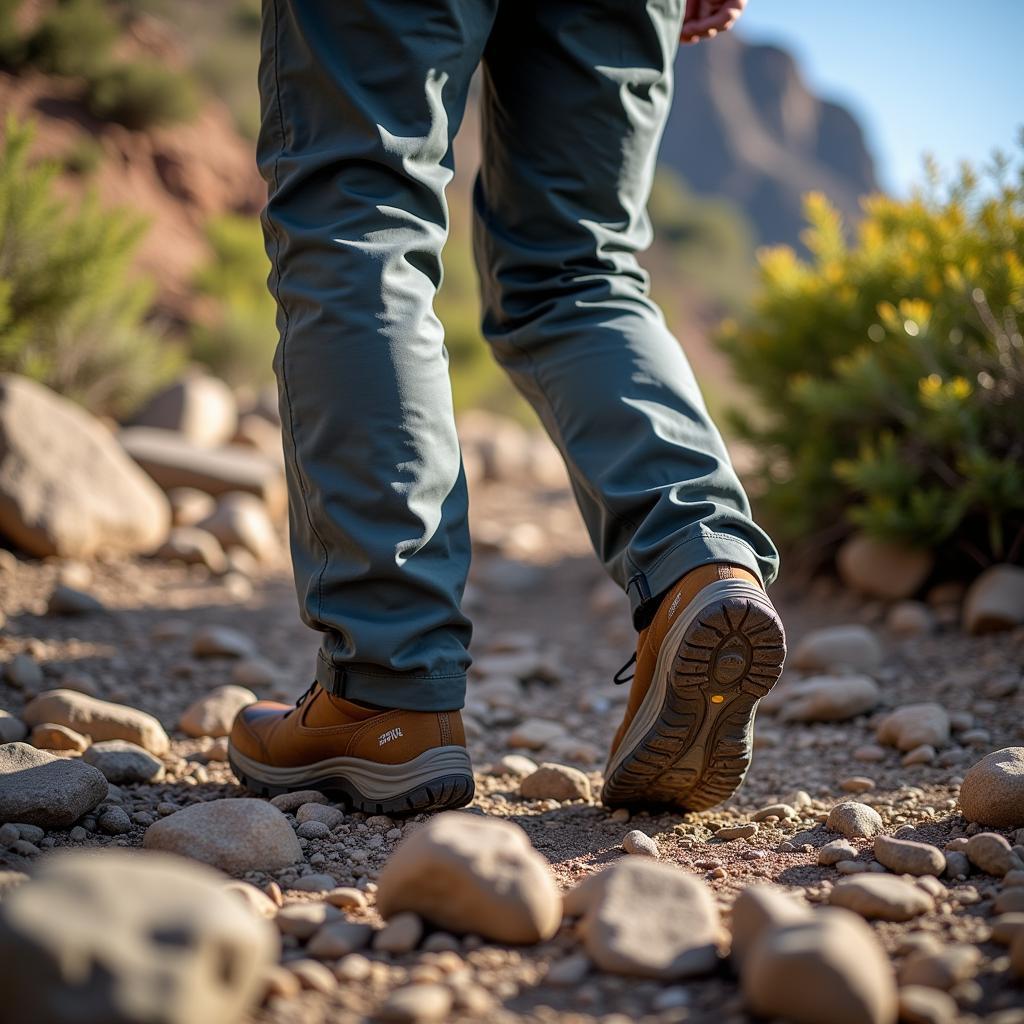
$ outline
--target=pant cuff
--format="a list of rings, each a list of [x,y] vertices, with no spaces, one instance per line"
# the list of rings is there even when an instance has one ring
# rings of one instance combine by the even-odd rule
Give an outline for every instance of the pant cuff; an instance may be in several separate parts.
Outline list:
[[[741,540],[721,534],[703,534],[682,542],[669,550],[648,570],[638,570],[628,581],[626,591],[629,598],[635,629],[645,628],[655,614],[662,595],[690,571],[706,564],[727,563],[747,569],[764,583],[767,570],[772,571],[747,543]]]
[[[366,702],[386,708],[416,711],[458,711],[464,706],[466,691],[466,673],[441,676],[427,676],[399,673],[390,673],[355,665],[334,665],[324,651],[320,650],[317,657],[316,680],[320,686],[335,696],[345,699]]]

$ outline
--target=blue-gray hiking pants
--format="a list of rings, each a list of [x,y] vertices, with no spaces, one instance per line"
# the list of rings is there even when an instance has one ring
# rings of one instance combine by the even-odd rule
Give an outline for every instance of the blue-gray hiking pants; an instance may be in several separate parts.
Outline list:
[[[778,568],[770,539],[751,521],[749,505],[683,353],[648,294],[648,279],[635,258],[652,240],[645,209],[668,105],[684,0],[264,0],[259,164],[271,190],[264,223],[281,339],[276,355],[290,500],[291,552],[303,620],[322,634],[317,680],[341,697],[415,710],[457,709],[463,703],[471,626],[459,607],[470,557],[466,487],[453,415],[442,326],[432,310],[448,223],[445,189],[453,174],[452,141],[462,119],[473,72],[482,65],[483,165],[475,186],[475,248],[482,288],[483,330],[496,358],[535,409],[563,455],[596,553],[611,576],[628,592],[638,622],[654,598],[697,564],[723,561],[745,566],[770,583]]]

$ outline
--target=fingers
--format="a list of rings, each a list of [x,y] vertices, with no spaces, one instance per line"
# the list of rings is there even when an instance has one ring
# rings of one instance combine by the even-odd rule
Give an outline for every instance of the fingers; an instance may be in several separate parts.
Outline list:
[[[747,0],[688,0],[680,38],[682,44],[690,44],[712,38],[720,32],[728,31],[740,17],[746,5]]]

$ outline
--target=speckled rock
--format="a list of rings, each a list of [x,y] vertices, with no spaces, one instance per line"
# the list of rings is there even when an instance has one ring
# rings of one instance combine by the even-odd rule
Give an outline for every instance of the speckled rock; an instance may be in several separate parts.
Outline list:
[[[23,743],[11,743],[0,746],[0,823],[11,822],[25,823],[46,828],[66,828],[100,804],[108,792],[108,782],[97,769],[76,759],[58,757]]]
[[[934,906],[934,898],[918,886],[901,878],[885,874],[865,873],[841,879],[830,891],[829,898],[830,905],[847,908],[870,920],[897,921],[906,921],[932,910]]]
[[[716,968],[722,932],[717,907],[708,887],[698,878],[673,865],[658,862],[646,857],[628,857],[589,877],[566,896],[566,910],[583,914],[577,926],[586,953],[601,970],[630,976],[672,980],[708,973]]]
[[[236,874],[254,870],[272,871],[304,859],[296,836],[283,813],[265,801],[249,798],[226,798],[191,805],[156,822],[147,829],[143,844],[146,848],[180,854]]]
[[[969,821],[1000,828],[1014,828],[1024,826],[1024,746],[1002,748],[987,755],[969,769],[964,777],[959,796],[961,810]]]
[[[656,859],[660,858],[660,851],[656,841],[645,833],[639,830],[632,830],[623,837],[622,848],[627,854],[650,857]]]
[[[153,716],[134,708],[106,701],[69,689],[56,689],[41,693],[28,704],[23,713],[24,722],[32,726],[45,723],[56,723],[92,737],[93,742],[118,739],[134,743],[159,757],[169,751],[169,738],[159,721]]]
[[[786,1020],[798,1024],[818,1024],[827,1019],[830,1024],[894,1024],[897,1012],[897,993],[887,956],[869,926],[847,911],[827,907],[800,921],[768,928],[752,947],[741,974],[742,991],[749,1009],[760,1017]]]
[[[72,1018],[80,1024],[159,1021],[168,1024],[235,1024],[262,995],[262,974],[276,960],[278,941],[273,929],[223,890],[217,873],[179,859],[157,855],[141,856],[107,850],[58,855],[44,863],[31,883],[18,888],[0,904],[0,989],[4,994],[3,1019],[51,1024]]]
[[[440,928],[459,934],[471,933],[500,942],[529,944],[552,937],[561,920],[561,898],[546,860],[532,848],[524,830],[510,822],[449,811],[436,816],[406,837],[387,860],[378,877],[377,907],[384,918],[409,910]]]
[[[829,813],[826,824],[829,830],[840,833],[848,838],[870,838],[882,832],[884,827],[882,819],[876,810],[868,805],[854,801],[844,801],[834,806]]]

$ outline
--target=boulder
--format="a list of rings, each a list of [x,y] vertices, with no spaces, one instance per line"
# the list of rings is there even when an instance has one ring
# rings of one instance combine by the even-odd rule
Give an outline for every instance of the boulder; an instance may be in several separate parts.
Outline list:
[[[159,757],[169,751],[169,739],[160,722],[152,716],[135,708],[106,701],[69,689],[56,689],[41,693],[28,704],[23,713],[24,721],[31,726],[46,723],[55,723],[92,737],[93,741],[120,739],[133,743]]]
[[[81,816],[97,807],[108,795],[108,782],[97,769],[76,759],[58,757],[23,743],[10,743],[0,746],[0,823],[11,822],[25,823],[45,828],[67,828],[74,824]]]
[[[267,802],[251,798],[225,798],[191,805],[167,816],[148,827],[144,839],[144,848],[179,854],[211,865],[233,874],[241,874],[250,871],[273,871],[303,860],[303,854],[297,838],[284,814]]]
[[[1001,748],[985,756],[968,770],[960,787],[959,800],[962,812],[969,821],[998,828],[1024,828],[1024,746]]]
[[[882,647],[873,631],[859,623],[820,628],[808,634],[797,644],[790,660],[792,669],[810,672],[834,672],[841,668],[856,672],[869,673],[881,664],[883,657]]]
[[[1024,567],[1008,564],[989,567],[969,587],[964,600],[962,615],[963,625],[966,631],[977,634],[1009,629],[1024,624]]]
[[[836,556],[837,569],[844,584],[852,589],[868,596],[889,600],[909,598],[920,589],[931,572],[935,559],[930,551],[881,540],[859,532],[847,539],[840,547]]]
[[[717,906],[709,888],[702,880],[675,866],[645,857],[628,857],[589,877],[567,896],[567,913],[582,912],[577,928],[587,955],[602,971],[669,981],[713,972],[718,963],[718,946],[723,937]]]
[[[99,552],[146,553],[161,544],[171,521],[168,500],[124,453],[106,427],[80,407],[27,378],[0,374],[0,533],[30,555],[90,558]]]
[[[231,440],[237,427],[238,413],[236,402],[231,389],[222,381],[202,371],[192,371],[152,397],[132,421],[135,425],[174,431],[193,444],[205,448],[217,447]]]
[[[552,937],[561,920],[561,899],[547,861],[532,848],[524,830],[510,822],[449,811],[435,817],[406,837],[386,861],[378,877],[377,908],[385,919],[402,912],[413,912],[437,927],[458,934],[472,933],[493,941],[517,944],[535,943]]]
[[[749,1009],[759,1017],[784,1020],[799,1024],[820,1024],[825,1019],[831,1024],[895,1024],[897,1013],[897,992],[888,958],[870,927],[854,915],[839,909],[825,908],[800,921],[771,927],[755,942],[745,962],[741,977],[742,990]]]
[[[176,858],[106,850],[57,855],[45,861],[32,881],[17,888],[0,903],[0,989],[3,993],[3,1019],[38,1024],[150,1024],[235,1024],[261,997],[264,972],[277,960],[278,940],[273,928],[223,889],[218,874]]]

